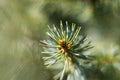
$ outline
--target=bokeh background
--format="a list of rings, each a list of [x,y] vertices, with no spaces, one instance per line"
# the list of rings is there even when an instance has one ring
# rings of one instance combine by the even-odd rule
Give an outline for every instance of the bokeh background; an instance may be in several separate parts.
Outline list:
[[[0,80],[53,80],[53,71],[51,70],[46,69],[43,63],[41,51],[41,46],[39,45],[39,41],[48,38],[46,35],[46,31],[48,30],[47,25],[53,26],[52,25],[52,24],[59,25],[60,20],[62,20],[64,24],[67,20],[69,24],[74,23],[78,26],[82,26],[82,31],[81,29],[82,34],[87,34],[92,42],[92,44],[94,48],[88,52],[97,57],[98,58],[90,63],[93,63],[88,66],[90,70],[86,77],[87,80],[120,80],[120,58],[119,53],[120,55],[120,48],[119,50],[120,44],[120,0],[67,0],[0,0]]]

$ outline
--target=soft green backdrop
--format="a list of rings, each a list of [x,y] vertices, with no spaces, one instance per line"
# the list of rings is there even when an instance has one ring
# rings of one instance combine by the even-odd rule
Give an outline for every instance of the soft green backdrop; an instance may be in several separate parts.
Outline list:
[[[75,1],[69,0],[0,0],[0,80],[52,80],[53,73],[45,68],[45,67],[41,58],[42,56],[41,52],[41,48],[39,45],[39,40],[47,39],[46,33],[47,29],[47,25],[51,25],[54,24],[59,25],[60,20],[64,21],[62,22],[68,21],[71,25],[71,23],[75,23],[77,25],[82,27],[82,33],[84,34],[88,34],[90,38],[90,39],[95,47],[92,52],[97,54],[99,58],[99,54],[104,54],[108,54],[104,56],[109,56],[110,53],[119,53],[120,39],[120,0],[112,0],[114,1],[108,0],[73,0]],[[120,59],[115,57],[115,62],[107,65],[113,65],[113,67],[105,66],[104,62],[108,63],[107,60],[110,59],[105,57],[105,60],[102,60],[101,66],[99,67],[95,67],[95,71],[94,68],[92,74],[87,76],[91,76],[91,80],[118,80],[120,79],[118,75],[120,75],[120,68],[118,68]],[[106,70],[112,71],[107,74],[108,73],[104,71]],[[103,68],[106,67],[102,73],[101,69]],[[95,66],[99,64],[95,62]],[[94,76],[92,75],[97,74]],[[114,50],[113,52],[111,51]],[[100,59],[101,61],[101,56]],[[115,63],[117,64],[112,64]]]

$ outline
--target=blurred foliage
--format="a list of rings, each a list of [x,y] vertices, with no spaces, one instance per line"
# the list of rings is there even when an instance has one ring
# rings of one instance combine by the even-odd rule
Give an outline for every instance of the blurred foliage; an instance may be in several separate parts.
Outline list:
[[[92,79],[97,80],[119,80],[120,78],[119,73],[120,75],[120,67],[119,69],[120,64],[119,66],[120,60],[119,47],[117,45],[113,44],[108,44],[108,42],[99,42],[99,45],[95,45],[97,46],[89,53],[92,53],[95,57],[96,55],[96,59],[90,62],[88,67],[90,71],[88,75],[87,73],[87,76],[88,80],[94,80]]]
[[[90,38],[94,44],[95,48],[94,48],[92,53],[96,53],[97,59],[101,58],[102,57],[104,56],[108,58],[110,52],[106,52],[106,48],[104,45],[101,45],[101,42],[106,45],[108,49],[109,45],[114,44],[118,46],[118,50],[117,53],[119,53],[120,39],[120,33],[119,28],[120,22],[120,0],[73,0],[75,1],[69,0],[57,0],[59,1],[51,0],[0,0],[0,80],[52,80],[52,75],[51,71],[46,70],[44,66],[42,61],[40,52],[41,50],[39,44],[38,45],[39,40],[47,38],[44,33],[48,30],[46,26],[49,24],[54,24],[58,25],[58,24],[61,19],[64,23],[64,21],[68,21],[70,23],[74,23],[83,28],[82,32],[83,34],[87,34],[91,37]],[[102,78],[102,80],[119,80],[120,70],[118,67],[109,66],[104,65],[101,63],[99,64],[99,59],[97,63],[93,63],[97,66],[98,64],[101,65],[101,66],[100,68],[93,65],[95,69],[91,68],[92,69],[91,74],[95,74],[98,76],[91,76],[91,80],[98,80]],[[102,72],[101,67],[107,67],[106,68],[106,72]],[[110,65],[115,65],[112,63],[107,62],[105,62]],[[114,57],[119,61],[119,57]],[[100,47],[104,48],[105,52],[100,51],[104,51],[104,50],[100,48]],[[98,50],[96,45],[97,46],[99,46]],[[117,66],[119,64],[115,64]],[[116,63],[116,60],[115,61],[114,63]],[[98,56],[101,55],[101,57]],[[106,54],[108,55],[103,55]]]

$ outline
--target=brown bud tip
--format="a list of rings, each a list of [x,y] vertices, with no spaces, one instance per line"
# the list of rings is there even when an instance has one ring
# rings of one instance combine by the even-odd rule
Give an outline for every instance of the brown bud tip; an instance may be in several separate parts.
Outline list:
[[[64,39],[60,40],[59,39],[59,44],[62,45],[66,42],[65,41]]]

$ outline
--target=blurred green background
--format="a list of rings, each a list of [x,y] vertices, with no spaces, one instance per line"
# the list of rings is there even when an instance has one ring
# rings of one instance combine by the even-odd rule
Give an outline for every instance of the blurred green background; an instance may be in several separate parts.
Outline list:
[[[60,20],[64,21],[62,22],[68,21],[69,24],[74,23],[78,26],[81,26],[82,28],[81,32],[88,35],[93,44],[94,48],[89,52],[97,56],[97,60],[93,61],[93,65],[88,67],[91,69],[91,73],[87,75],[88,79],[89,80],[119,80],[120,70],[119,65],[120,67],[119,45],[120,47],[120,0],[66,0],[0,0],[0,80],[53,80],[53,75],[52,71],[46,69],[41,58],[42,56],[41,52],[41,48],[39,45],[39,41],[45,39],[47,39],[46,33],[47,29],[47,25],[53,26],[52,25],[52,24],[59,25]]]

